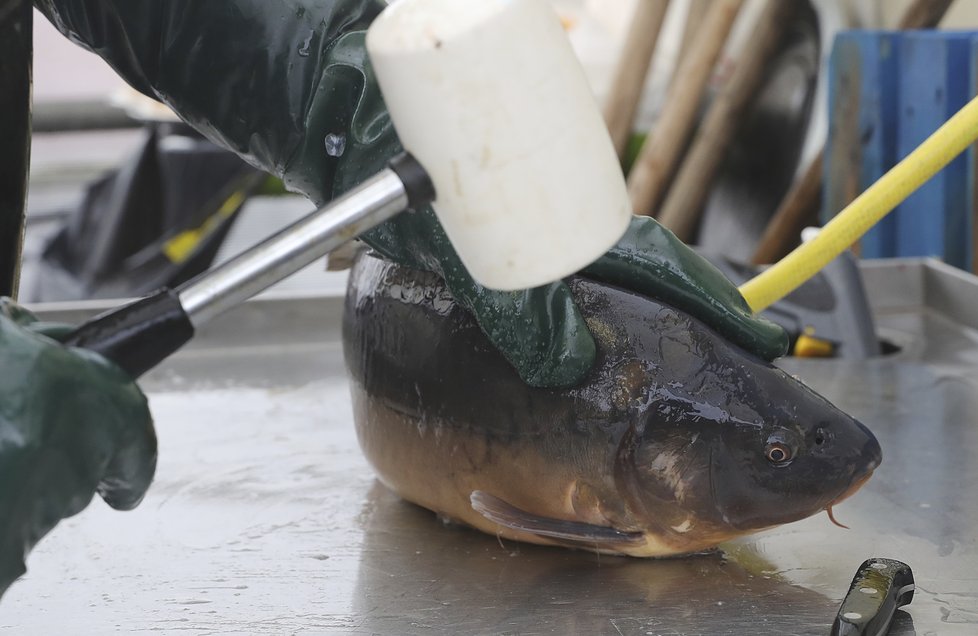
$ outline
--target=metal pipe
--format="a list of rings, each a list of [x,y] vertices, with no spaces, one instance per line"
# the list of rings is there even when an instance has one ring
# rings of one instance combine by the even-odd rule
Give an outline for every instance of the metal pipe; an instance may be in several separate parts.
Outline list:
[[[372,178],[353,191],[314,212],[231,260],[181,286],[176,290],[181,305],[195,328],[327,254],[332,250],[407,208],[409,204],[409,196],[404,184],[395,172],[388,168]]]

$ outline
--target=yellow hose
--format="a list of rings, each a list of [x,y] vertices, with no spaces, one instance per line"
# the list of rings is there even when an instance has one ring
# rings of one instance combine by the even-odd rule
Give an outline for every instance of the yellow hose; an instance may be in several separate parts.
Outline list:
[[[821,229],[817,237],[797,248],[778,263],[744,284],[739,289],[753,311],[759,312],[781,299],[808,280],[846,249],[855,243],[872,227],[922,185],[978,139],[978,97],[975,97],[909,155],[878,180]]]

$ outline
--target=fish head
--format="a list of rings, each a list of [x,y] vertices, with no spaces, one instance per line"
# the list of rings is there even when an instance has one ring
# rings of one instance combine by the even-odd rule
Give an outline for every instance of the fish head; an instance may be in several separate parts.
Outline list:
[[[871,475],[881,460],[881,449],[874,435],[864,426],[793,377],[761,360],[743,360],[731,365],[726,363],[699,365],[695,380],[658,386],[643,413],[619,448],[617,472],[619,486],[632,508],[651,527],[691,551],[711,547],[728,539],[812,516],[854,493]]]
[[[830,507],[852,494],[868,480],[881,461],[881,447],[869,429],[799,381],[772,367],[756,378],[756,391],[749,398],[749,407],[762,417],[754,422],[731,422],[732,426],[720,427],[711,454],[710,489],[722,522],[737,530],[752,531],[805,518]]]

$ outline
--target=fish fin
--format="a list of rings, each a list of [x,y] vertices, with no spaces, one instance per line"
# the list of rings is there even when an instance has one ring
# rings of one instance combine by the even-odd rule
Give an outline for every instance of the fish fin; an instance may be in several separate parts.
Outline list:
[[[477,490],[471,493],[470,500],[473,509],[487,519],[503,527],[563,541],[577,542],[602,546],[637,544],[644,542],[644,535],[640,532],[624,532],[614,528],[586,523],[556,519],[532,514],[522,510],[486,492]]]

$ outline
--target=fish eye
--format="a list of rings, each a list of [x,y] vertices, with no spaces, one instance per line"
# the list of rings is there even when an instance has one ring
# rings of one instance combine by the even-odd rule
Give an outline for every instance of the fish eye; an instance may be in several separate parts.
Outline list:
[[[788,464],[794,456],[790,447],[782,442],[778,441],[769,441],[765,449],[765,455],[768,460],[777,466],[784,466]]]

